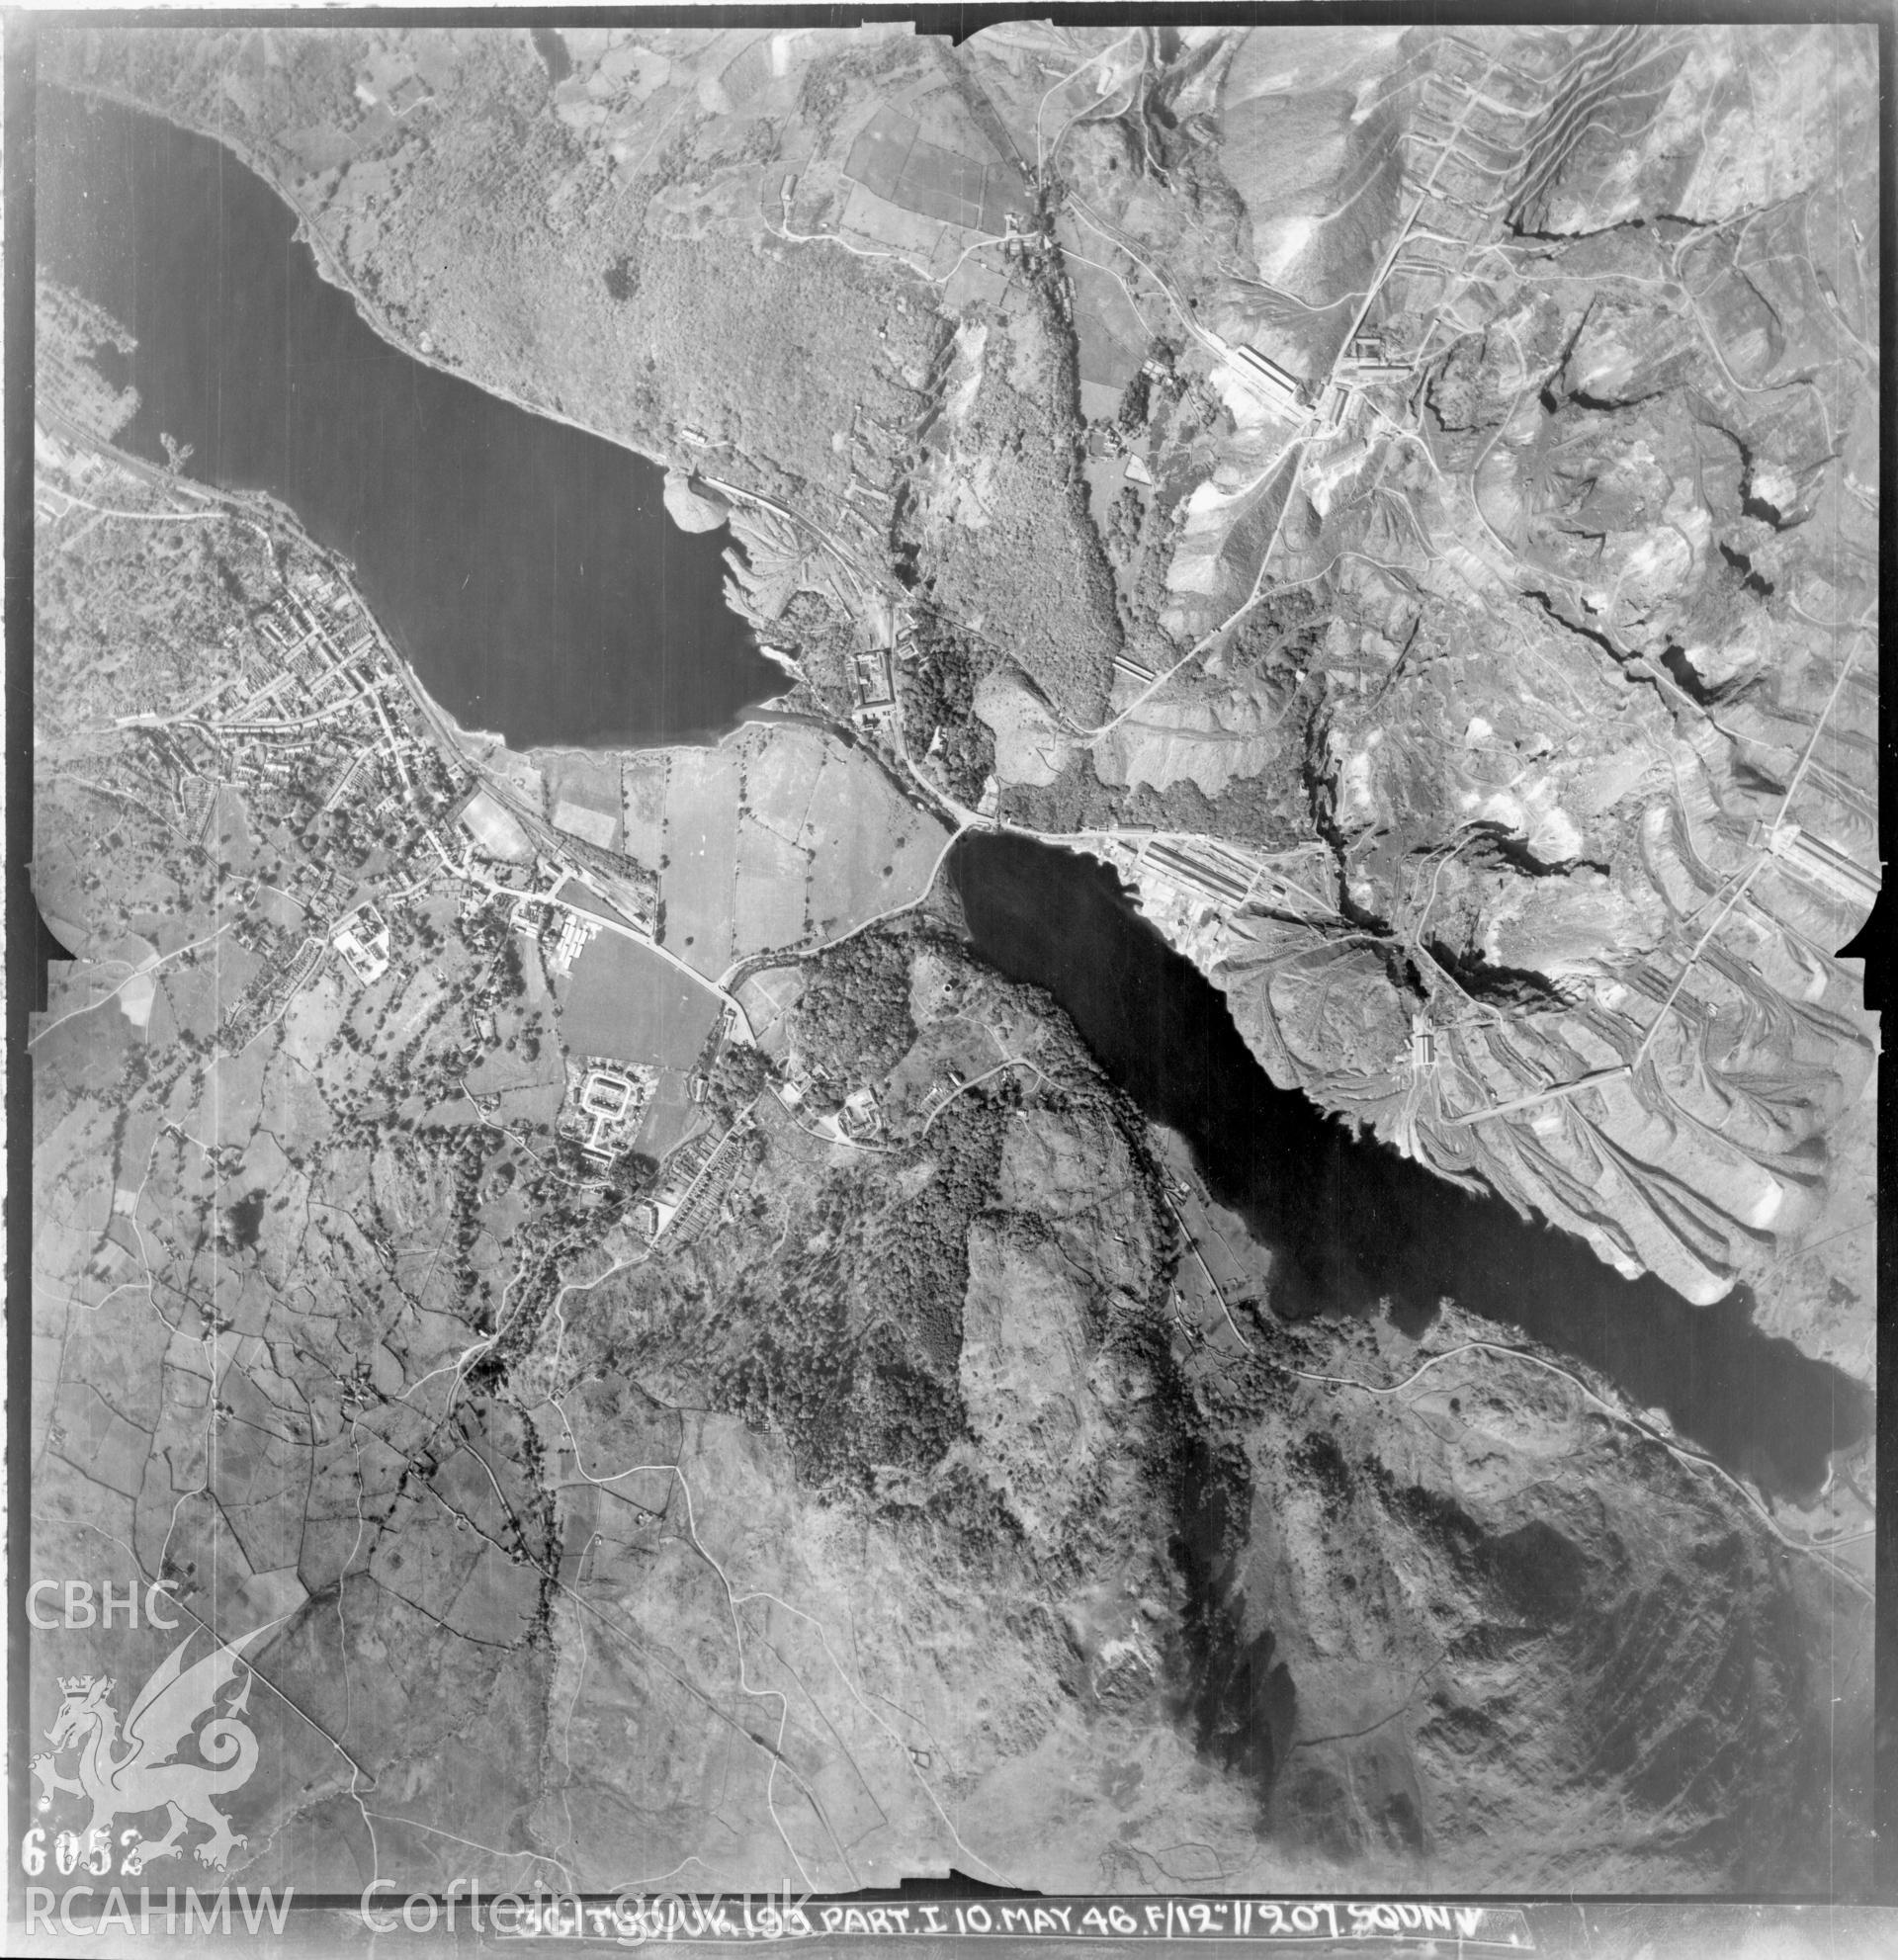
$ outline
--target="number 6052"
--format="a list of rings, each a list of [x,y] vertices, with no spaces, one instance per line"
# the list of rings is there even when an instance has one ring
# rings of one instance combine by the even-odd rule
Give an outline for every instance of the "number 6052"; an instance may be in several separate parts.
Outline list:
[[[83,1835],[69,1830],[60,1831],[52,1841],[52,1862],[60,1875],[70,1875],[82,1867],[90,1876],[104,1877],[114,1869],[113,1844],[110,1830],[104,1826],[95,1826]],[[42,1875],[47,1866],[46,1832],[43,1827],[33,1827],[24,1835],[21,1854],[21,1868],[30,1878]],[[129,1843],[138,1835],[135,1832],[128,1832],[125,1840]]]

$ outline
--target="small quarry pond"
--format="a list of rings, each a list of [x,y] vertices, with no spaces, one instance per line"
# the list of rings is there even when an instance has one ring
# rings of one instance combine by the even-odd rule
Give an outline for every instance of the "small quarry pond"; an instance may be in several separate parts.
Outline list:
[[[1811,1493],[1824,1479],[1828,1453],[1859,1442],[1870,1426],[1869,1397],[1846,1376],[1752,1326],[1743,1290],[1711,1308],[1694,1308],[1653,1276],[1626,1282],[1575,1237],[1522,1220],[1501,1199],[1467,1195],[1387,1148],[1355,1137],[1297,1093],[1276,1088],[1246,1047],[1219,992],[1141,916],[1115,875],[1099,862],[1014,835],[971,834],[956,844],[947,864],[976,951],[1004,973],[1052,992],[1108,1075],[1151,1117],[1185,1136],[1213,1197],[1244,1217],[1276,1257],[1272,1297],[1282,1312],[1368,1312],[1387,1296],[1401,1324],[1419,1332],[1442,1296],[1594,1367],[1639,1406],[1663,1407],[1682,1434],[1777,1494]]]
[[[265,490],[292,507],[314,538],[353,559],[366,597],[433,696],[464,724],[501,732],[514,747],[650,742],[721,731],[784,683],[723,599],[725,533],[684,534],[662,510],[662,469],[638,454],[525,410],[408,356],[379,337],[297,238],[295,214],[263,179],[218,143],[138,112],[47,87],[37,92],[37,251],[41,269],[103,306],[138,341],[113,382],[139,389],[141,409],[118,440],[134,455],[163,464],[162,432],[193,448],[186,473],[227,489]]]

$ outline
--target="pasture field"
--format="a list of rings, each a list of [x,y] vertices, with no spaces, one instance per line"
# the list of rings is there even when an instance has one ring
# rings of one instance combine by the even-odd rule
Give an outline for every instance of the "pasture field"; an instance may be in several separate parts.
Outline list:
[[[1093,265],[1075,262],[1072,276],[1075,288],[1074,311],[1080,382],[1104,386],[1114,390],[1115,401],[1139,370],[1152,335],[1117,279]]]
[[[624,758],[622,780],[623,806],[623,846],[625,853],[655,872],[663,849],[664,799],[669,755],[663,750],[631,753]]]
[[[951,136],[957,147],[929,139],[915,119],[890,103],[881,108],[857,136],[844,167],[845,173],[875,196],[909,212],[974,232],[1002,235],[1009,215],[1026,218],[1030,207],[1018,172],[997,160],[989,163],[959,147],[966,142],[992,155],[990,143],[965,126],[952,98],[938,99],[932,125],[939,133]]]
[[[500,1091],[498,1107],[493,1111],[493,1120],[509,1128],[531,1131],[553,1128],[562,1097],[563,1081],[522,1083]]]
[[[602,931],[586,946],[561,988],[561,1035],[569,1055],[594,1055],[676,1069],[690,1069],[722,1012],[718,996],[649,949],[620,935]]]
[[[735,939],[738,956],[794,944],[805,935],[807,884],[811,868],[808,854],[759,821],[748,810],[740,820],[735,898]]]
[[[744,798],[749,816],[793,844],[809,844],[804,835],[807,810],[833,742],[819,728],[792,724],[746,729],[738,744],[744,759]]]
[[[807,842],[814,855],[807,908],[817,932],[827,939],[888,908],[909,902],[922,895],[948,833],[939,820],[905,800],[874,763],[848,751],[832,751],[812,802]]]
[[[242,1132],[233,1134],[222,1131],[226,1111],[205,1112],[218,1123],[220,1138],[247,1146],[253,1130],[266,1120],[272,1129],[285,1138],[318,1134],[329,1115],[326,1089],[328,1070],[312,1073],[280,1051],[270,1059],[256,1101],[248,1104],[249,1124]],[[211,1141],[209,1129],[195,1133]],[[252,1052],[265,1046],[258,1042]]]
[[[553,1043],[543,1040],[538,1055],[530,1059],[519,1046],[511,1052],[501,1043],[485,1049],[468,1069],[465,1081],[473,1094],[507,1093],[530,1087],[553,1087],[558,1093],[563,1092],[564,1074],[560,1056]],[[519,1024],[511,1021],[505,1025],[511,1034]]]
[[[871,756],[811,725],[774,723],[750,724],[714,749],[673,749],[661,775],[656,760],[642,759],[643,822],[659,829],[665,946],[697,971],[714,978],[739,958],[827,938],[921,895],[949,832],[940,820],[909,802]],[[633,843],[634,769],[627,769],[629,843]]]
[[[219,1055],[206,1071],[196,1115],[203,1127],[193,1126],[193,1134],[215,1149],[228,1145],[245,1146],[262,1118],[265,1074],[270,1056],[261,1042],[236,1054]]]
[[[876,196],[865,185],[854,185],[845,204],[839,229],[868,238],[894,250],[910,252],[918,263],[931,263],[946,236],[957,241],[957,251],[964,241],[959,230],[946,232],[941,220],[915,213]]]
[[[665,798],[664,856],[659,885],[665,909],[664,943],[683,960],[709,977],[719,974],[731,963],[738,821],[740,759],[731,748],[673,750]]]
[[[617,849],[621,836],[623,787],[621,765],[616,757],[577,751],[537,751],[543,758],[551,819],[557,826],[605,849]]]
[[[686,1076],[675,1069],[662,1072],[645,1112],[642,1126],[634,1145],[635,1150],[655,1159],[661,1159],[682,1143],[699,1122],[701,1113],[689,1101]]]
[[[344,1022],[350,1022],[366,1035],[373,1027],[373,1013],[360,1010],[361,994],[346,995],[342,982],[333,972],[324,972],[314,982],[304,987],[287,1004],[279,1023],[284,1051],[303,1067],[322,1069]]]
[[[542,765],[550,805],[569,802],[598,812],[618,816],[622,792],[622,765],[616,756],[579,750],[534,750],[535,759]]]

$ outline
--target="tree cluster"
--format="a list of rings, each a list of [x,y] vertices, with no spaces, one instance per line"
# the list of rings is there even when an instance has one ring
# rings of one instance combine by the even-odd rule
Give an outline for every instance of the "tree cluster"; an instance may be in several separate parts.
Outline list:
[[[709,1074],[706,1102],[721,1128],[729,1128],[738,1113],[752,1104],[775,1073],[771,1062],[759,1049],[744,1043],[728,1043],[722,1050]]]
[[[908,1196],[871,1207],[855,1178],[840,1178],[826,1191],[805,1250],[780,1268],[780,1289],[759,1340],[747,1347],[726,1388],[729,1399],[750,1421],[783,1434],[804,1477],[818,1487],[873,1492],[888,1470],[927,1474],[967,1432],[959,1376],[969,1228],[993,1201],[1004,1115],[996,1105],[964,1099],[934,1126],[924,1157],[931,1174]]]
[[[801,590],[793,595],[779,622],[807,681],[824,712],[838,721],[848,720],[855,703],[848,663],[857,643],[852,622],[816,592]]]
[[[1301,774],[1303,722],[1287,717],[1284,765],[1231,782],[1217,798],[1208,797],[1191,779],[1180,779],[1161,791],[1146,783],[1131,789],[1101,783],[1085,750],[1049,785],[1007,784],[1001,798],[1001,815],[1025,828],[1055,833],[1119,825],[1135,828],[1174,830],[1276,848],[1308,838],[1315,833]]]
[[[1002,330],[993,327],[974,401],[955,432],[958,463],[980,468],[991,521],[979,529],[947,522],[912,522],[917,560],[940,611],[975,623],[999,640],[1057,706],[1078,722],[1093,722],[1103,713],[1121,636],[1111,572],[1087,508],[1073,333],[1050,292],[1036,287],[1043,303],[1007,325],[1024,358],[1012,361],[995,343]]]
[[[867,1082],[886,1076],[915,1041],[916,1031],[909,1009],[909,957],[906,943],[873,929],[812,958],[805,966],[806,986],[794,1013],[792,1045],[814,1067],[842,1081]]]
[[[920,758],[941,735],[934,755],[949,793],[965,804],[976,804],[994,765],[993,732],[976,715],[974,705],[976,682],[993,659],[981,644],[946,622],[925,617],[917,632],[917,656],[901,670],[899,689],[906,743],[911,756]]]

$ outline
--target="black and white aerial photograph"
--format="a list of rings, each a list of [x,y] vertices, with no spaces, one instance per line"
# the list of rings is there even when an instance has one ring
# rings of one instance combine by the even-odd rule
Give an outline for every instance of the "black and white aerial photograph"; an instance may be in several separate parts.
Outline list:
[[[7,337],[9,1952],[332,1955],[794,1948],[872,1960],[1007,1952],[1842,1960],[1898,1952],[1898,1822],[1876,1714],[1881,375],[1888,13],[1339,7],[1106,8],[10,13],[5,34]]]

